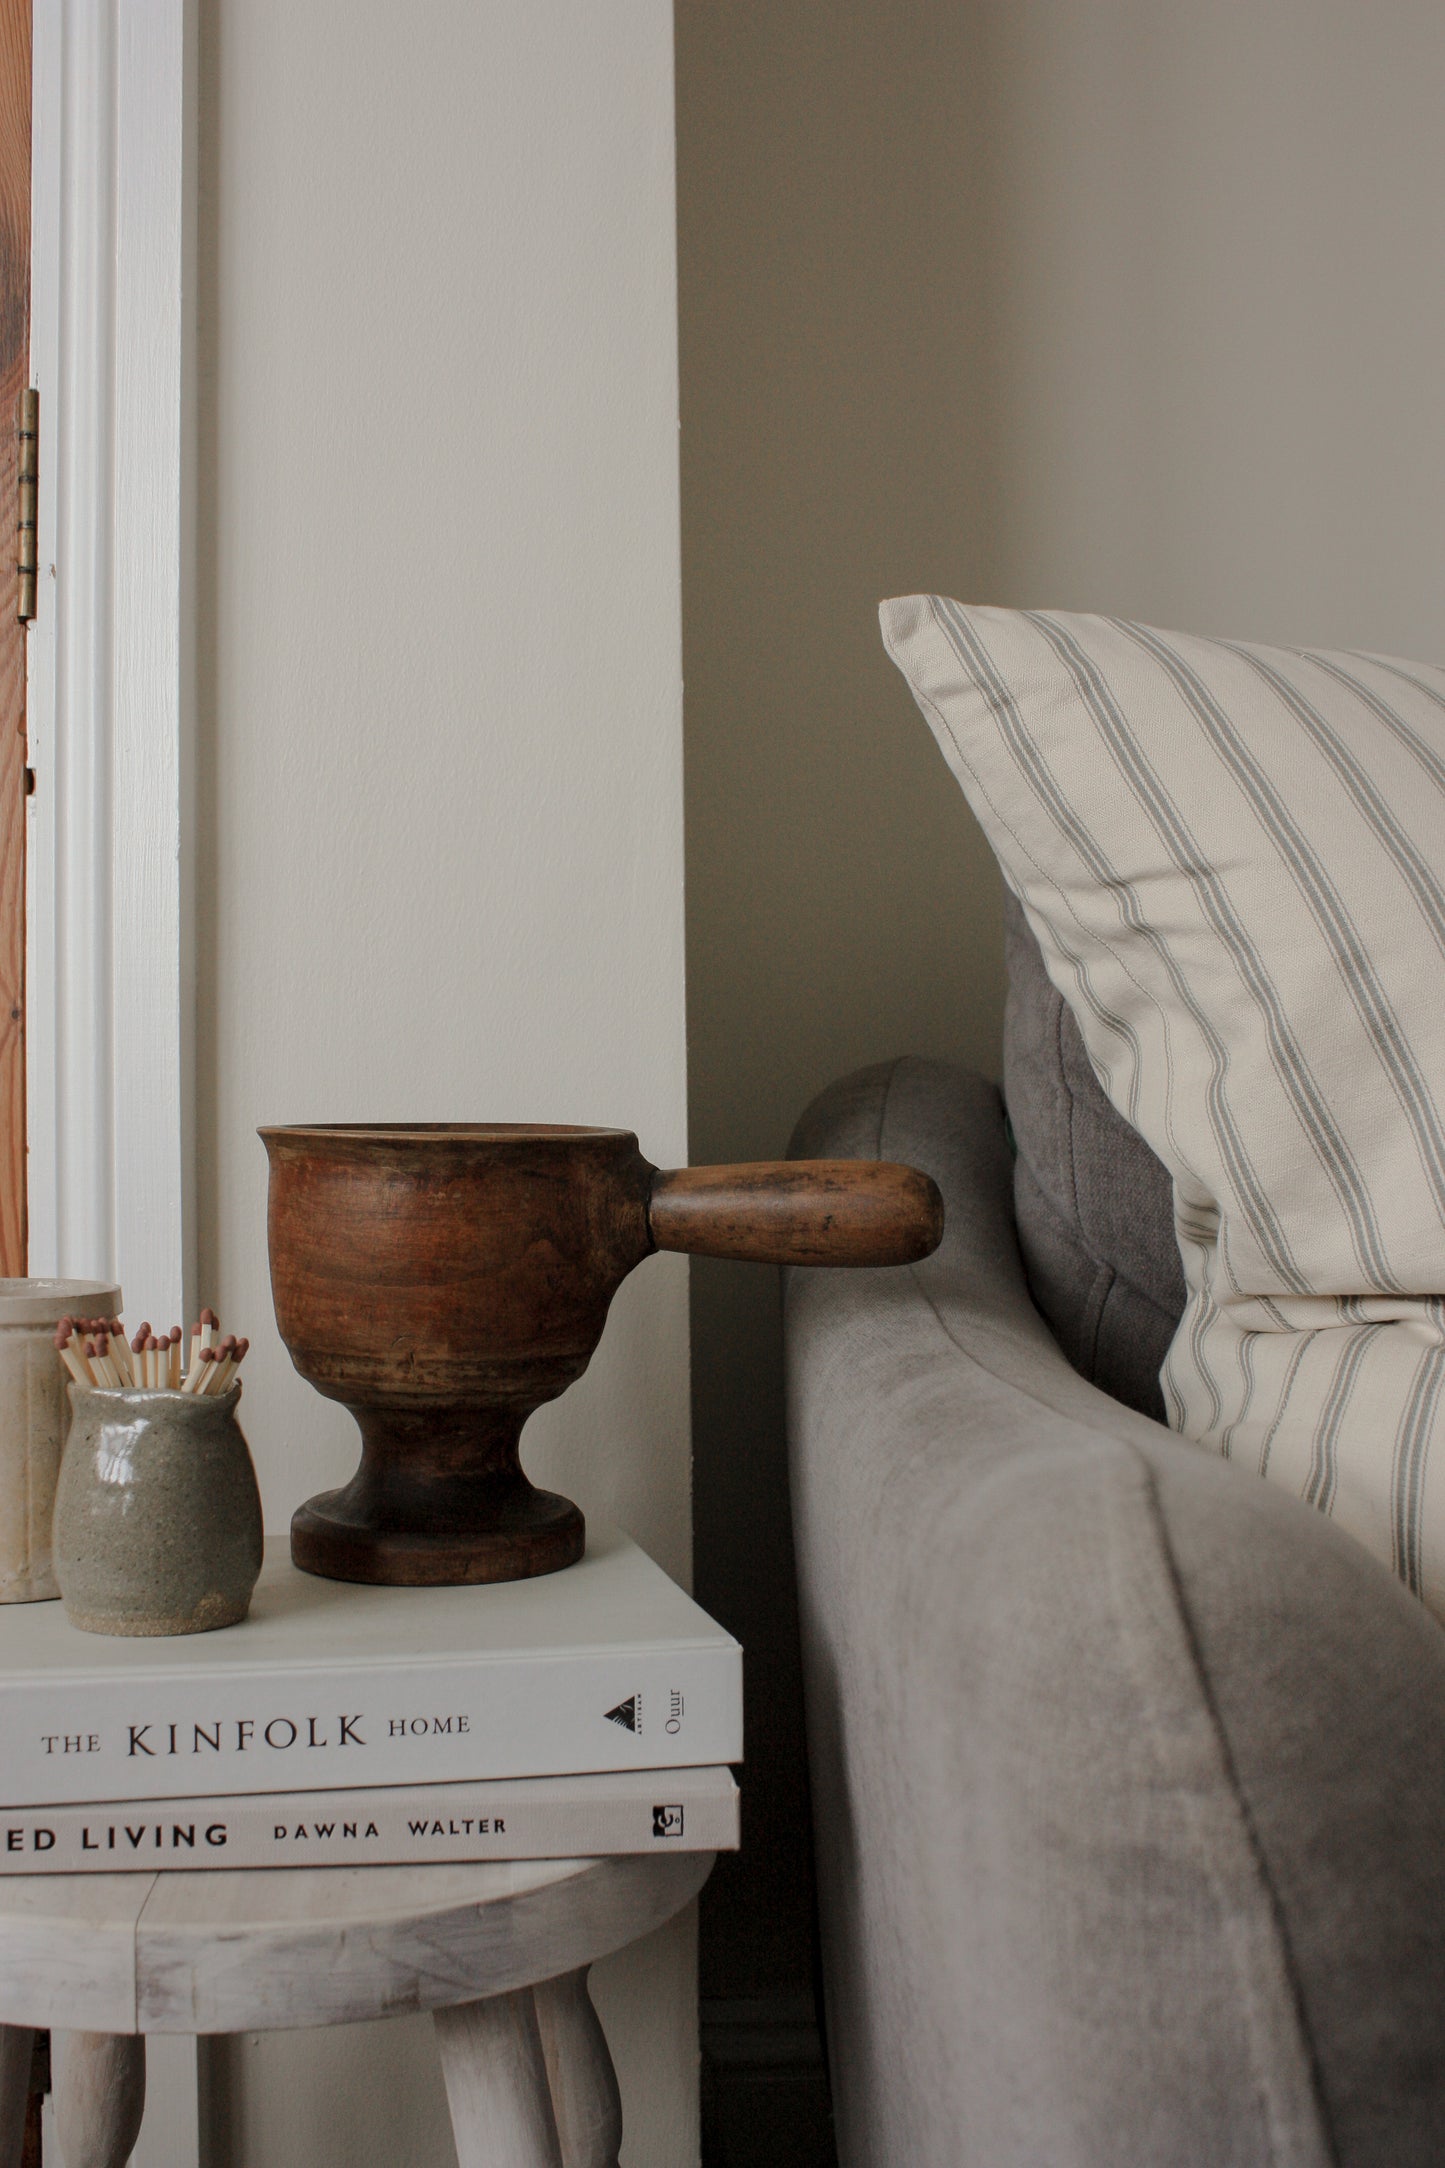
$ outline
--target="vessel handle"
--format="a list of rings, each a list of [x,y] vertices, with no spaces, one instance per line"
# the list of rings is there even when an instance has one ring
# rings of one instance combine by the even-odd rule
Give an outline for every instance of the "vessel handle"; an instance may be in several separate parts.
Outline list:
[[[656,1248],[713,1257],[787,1265],[882,1266],[915,1262],[935,1250],[943,1233],[944,1205],[936,1183],[920,1170],[900,1163],[860,1160],[798,1160],[659,1171],[654,1177],[649,1204],[649,1225]]]

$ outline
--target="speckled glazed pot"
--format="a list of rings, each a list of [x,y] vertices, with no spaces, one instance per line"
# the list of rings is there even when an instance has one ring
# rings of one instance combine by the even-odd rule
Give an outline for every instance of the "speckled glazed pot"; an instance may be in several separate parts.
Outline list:
[[[212,1398],[167,1391],[93,1390],[71,1383],[72,1420],[55,1500],[54,1563],[68,1618],[82,1630],[117,1635],[180,1635],[230,1626],[245,1617],[262,1562],[262,1513],[255,1472],[236,1414],[240,1384]]]
[[[0,1603],[55,1599],[59,1594],[52,1563],[52,1519],[55,1493],[69,1413],[65,1398],[66,1374],[52,1343],[61,1316],[114,1316],[121,1308],[120,1290],[112,1283],[35,1278],[0,1280]]]

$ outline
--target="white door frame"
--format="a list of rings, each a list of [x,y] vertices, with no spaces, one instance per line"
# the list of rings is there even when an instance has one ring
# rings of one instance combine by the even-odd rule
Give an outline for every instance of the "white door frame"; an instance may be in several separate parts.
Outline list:
[[[196,69],[194,0],[34,0],[31,380],[40,390],[39,581],[29,648],[28,714],[33,788],[27,842],[27,1072],[31,1272],[120,1278],[131,1308],[170,1324],[190,1315],[193,1250],[192,631]]]
[[[27,827],[27,1052],[29,1272],[121,1280],[132,1317],[184,1323],[194,1312],[192,833],[196,45],[195,0],[33,0],[31,382],[40,390],[39,580],[28,654],[28,757],[35,776]],[[133,2168],[195,2168],[200,2146],[195,2043],[181,2036],[150,2042],[148,2106]]]

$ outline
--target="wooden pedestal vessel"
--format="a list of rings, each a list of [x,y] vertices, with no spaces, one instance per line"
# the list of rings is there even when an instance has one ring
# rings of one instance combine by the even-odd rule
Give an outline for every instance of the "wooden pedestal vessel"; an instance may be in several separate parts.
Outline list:
[[[321,1392],[349,1407],[362,1431],[362,1461],[347,1487],[311,1499],[292,1519],[292,1554],[299,1567],[339,1579],[409,1585],[504,1581],[557,1570],[582,1556],[584,1519],[571,1501],[533,1487],[521,1470],[517,1442],[528,1415],[581,1376],[601,1335],[611,1297],[626,1274],[655,1248],[792,1265],[884,1265],[926,1256],[942,1236],[942,1201],[932,1180],[914,1169],[881,1162],[797,1162],[660,1172],[643,1159],[634,1134],[614,1129],[480,1125],[274,1127],[260,1131],[271,1159],[268,1234],[277,1324],[298,1371]]]

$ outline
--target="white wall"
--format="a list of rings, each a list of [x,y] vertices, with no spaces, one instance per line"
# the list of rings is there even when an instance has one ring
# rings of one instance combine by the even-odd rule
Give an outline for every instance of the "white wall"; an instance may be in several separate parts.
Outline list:
[[[686,1160],[671,21],[667,0],[603,8],[582,0],[208,0],[201,21],[200,636],[199,1210],[201,1293],[253,1341],[243,1413],[273,1528],[309,1493],[345,1479],[356,1457],[351,1420],[296,1379],[274,1330],[265,1249],[266,1160],[255,1126],[286,1120],[520,1118],[624,1123],[664,1165]],[[628,1528],[675,1575],[689,1571],[686,1275],[682,1260],[652,1260],[625,1285],[590,1375],[529,1432],[531,1472]],[[236,2133],[214,2160],[263,2168],[443,2164],[451,2155],[428,2028],[401,2023],[384,2038],[288,2036],[232,2045],[207,2073]],[[693,1929],[686,1920],[595,1975],[623,2086],[629,2168],[676,2168],[696,2155]]]

